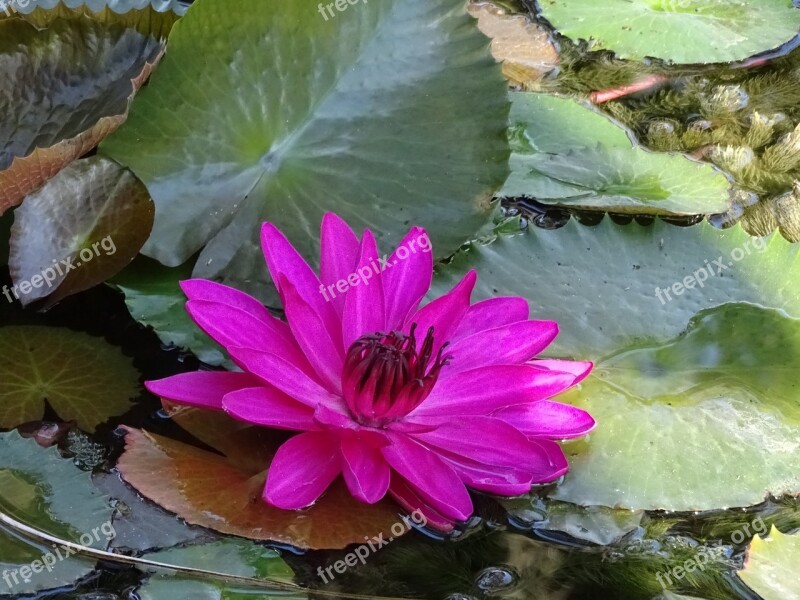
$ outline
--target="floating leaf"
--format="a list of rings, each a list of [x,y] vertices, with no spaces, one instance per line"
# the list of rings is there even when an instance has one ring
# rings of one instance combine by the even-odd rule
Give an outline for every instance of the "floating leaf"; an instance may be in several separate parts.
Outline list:
[[[800,580],[797,575],[797,566],[800,561],[800,535],[784,535],[773,527],[767,539],[755,536],[748,550],[744,569],[738,572],[739,577],[764,600],[800,600]]]
[[[32,440],[24,440],[16,432],[0,433],[0,510],[18,522],[64,540],[100,549],[104,549],[112,531],[109,527],[112,511],[106,498],[93,487],[88,474],[78,471],[70,462],[61,458],[56,449],[43,450]],[[0,571],[9,578],[0,578],[0,596],[8,594],[28,594],[69,584],[86,575],[95,567],[93,561],[71,556],[63,560],[54,560],[50,569],[37,567],[40,573],[30,573],[26,583],[20,569],[31,567],[34,561],[42,561],[46,554],[57,558],[54,547],[25,542],[7,529],[0,528]],[[63,556],[65,549],[57,547]]]
[[[532,21],[528,16],[519,14],[508,14],[506,10],[491,2],[473,2],[468,5],[469,13],[478,20],[478,26],[482,33],[492,39],[491,51],[495,58],[503,63],[503,74],[512,84],[526,87],[530,86],[556,67],[558,63],[558,53],[547,32],[542,26]]]
[[[639,528],[644,513],[640,511],[616,510],[601,506],[580,507],[572,504],[555,502],[548,506],[547,519],[534,525],[535,530],[564,532],[579,540],[583,540],[600,545],[607,545],[618,543],[624,536]]]
[[[221,572],[229,575],[254,579],[259,578],[279,579],[291,582],[294,574],[277,551],[244,540],[228,539],[212,543],[172,549],[145,555],[146,559],[172,565]],[[256,597],[263,600],[306,600],[307,595],[279,593],[271,595],[262,590],[251,590],[237,589],[229,584],[206,582],[165,575],[154,575],[138,591],[137,596],[142,600],[160,600],[167,598],[174,600],[195,600],[199,598],[219,600],[244,600]]]
[[[285,511],[265,504],[261,498],[265,480],[265,471],[276,448],[275,432],[261,428],[251,428],[234,421],[225,415],[188,409],[180,411],[175,417],[179,424],[206,444],[221,452],[217,454],[141,430],[127,429],[126,449],[117,466],[124,479],[144,495],[191,524],[200,525],[224,533],[257,540],[269,540],[305,548],[340,548],[388,530],[398,519],[398,509],[388,501],[373,505],[360,504],[350,496],[342,482],[336,482],[314,506],[304,511]]]
[[[16,210],[11,239],[10,272],[23,305],[48,297],[48,304],[52,305],[65,297],[93,287],[117,273],[135,257],[149,235],[153,221],[153,205],[146,188],[131,172],[104,158],[94,157],[72,163],[32,195]]]
[[[225,2],[198,0],[178,23],[170,37],[169,53],[148,87],[137,98],[128,122],[100,150],[133,170],[147,184],[156,206],[155,227],[144,253],[171,267],[182,264],[203,247],[194,275],[226,281],[266,299],[270,293],[259,243],[259,226],[265,219],[273,222],[295,242],[306,258],[316,260],[319,241],[317,227],[324,212],[334,210],[356,228],[370,227],[387,247],[398,241],[412,223],[426,226],[439,253],[447,254],[489,221],[491,197],[507,175],[508,148],[504,136],[508,109],[506,85],[462,0],[390,0],[358,3],[330,16],[316,0],[232,0]]]
[[[627,133],[604,115],[571,99],[536,93],[512,92],[511,131],[512,142],[511,175],[499,195],[505,197],[532,197],[541,202],[642,214],[707,214],[723,212],[730,206],[729,182],[723,174],[709,165],[697,162],[678,154],[654,153],[632,145]]]
[[[205,335],[191,319],[185,309],[186,297],[178,284],[181,280],[190,279],[194,263],[190,261],[179,267],[173,268],[165,267],[153,260],[140,256],[111,282],[125,294],[125,301],[132,318],[153,328],[163,343],[189,349],[202,361],[208,364],[217,366],[227,362],[226,356],[222,348]]]
[[[721,63],[741,60],[758,53],[776,48],[795,37],[800,27],[800,10],[794,9],[792,0],[684,0],[608,0],[601,3],[594,0],[540,0],[539,5],[543,15],[561,34],[574,39],[592,40],[592,50],[608,49],[614,51],[619,58],[641,59],[653,57],[677,63]]]
[[[595,227],[586,227],[572,221],[559,230],[530,229],[515,236],[500,236],[490,244],[473,244],[457,254],[451,264],[440,268],[431,295],[438,296],[450,289],[468,268],[476,269],[479,275],[475,293],[476,300],[501,295],[520,295],[530,300],[534,317],[558,321],[561,333],[548,350],[552,355],[594,360],[636,343],[649,340],[665,342],[679,334],[698,311],[731,302],[749,302],[784,310],[789,316],[800,317],[800,273],[799,246],[788,243],[779,236],[753,239],[737,227],[722,231],[705,224],[684,228],[657,221],[648,227],[620,226],[606,219]],[[689,288],[692,276],[696,282],[707,274],[706,280]]]
[[[131,399],[137,395],[139,375],[128,358],[117,348],[111,346],[101,339],[67,329],[31,326],[10,326],[0,328],[0,371],[4,376],[0,380],[0,427],[11,428],[25,422],[42,419],[44,412],[44,401],[48,403],[63,420],[75,420],[80,428],[91,431],[112,416],[123,414],[131,407]]]
[[[55,20],[43,31],[21,18],[0,19],[0,75],[5,80],[0,99],[0,213],[15,205],[70,163],[91,149],[124,120],[130,97],[147,76],[164,49],[161,39],[118,25],[107,25],[86,19]]]

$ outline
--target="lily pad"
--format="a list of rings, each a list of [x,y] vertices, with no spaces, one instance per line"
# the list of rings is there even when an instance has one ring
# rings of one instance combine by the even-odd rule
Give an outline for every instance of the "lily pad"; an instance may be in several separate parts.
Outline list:
[[[267,468],[277,446],[276,432],[267,429],[247,427],[223,414],[190,409],[179,411],[174,418],[185,429],[219,453],[214,453],[145,431],[127,429],[126,449],[117,466],[124,479],[142,494],[191,524],[200,525],[219,532],[256,540],[269,540],[304,548],[341,548],[390,529],[398,518],[398,509],[388,501],[373,505],[360,504],[350,496],[342,482],[337,482],[312,508],[302,511],[285,511],[265,504],[261,498]]]
[[[569,38],[591,40],[593,50],[612,50],[619,58],[630,59],[659,58],[676,63],[722,63],[742,60],[758,53],[776,48],[795,37],[800,27],[800,10],[794,8],[792,0],[662,0],[608,0],[601,3],[594,0],[540,0],[539,5],[543,16],[561,33]]]
[[[108,344],[102,339],[66,329],[34,326],[9,326],[0,328],[0,370],[3,374],[0,384],[0,427],[11,428],[23,423],[41,419],[44,414],[44,402],[48,403],[63,420],[74,420],[83,430],[92,431],[101,423],[113,416],[123,414],[132,406],[131,399],[137,396],[139,389],[139,375],[128,358],[119,349]]]
[[[731,302],[749,302],[782,310],[792,317],[800,317],[800,245],[789,243],[775,233],[770,238],[751,238],[738,227],[722,231],[703,223],[686,229],[658,221],[647,227],[617,225],[607,219],[591,228],[572,221],[559,230],[545,230],[532,227],[516,235],[500,235],[489,243],[473,243],[440,269],[431,292],[433,298],[451,289],[467,269],[475,268],[479,275],[474,296],[479,300],[499,295],[520,295],[530,300],[534,318],[558,321],[561,333],[548,350],[549,355],[594,360],[636,343],[668,340],[678,335],[699,311]]]
[[[56,449],[44,450],[32,440],[23,439],[16,432],[0,433],[0,511],[21,523],[63,540],[103,550],[113,532],[109,527],[112,511],[106,498],[93,487],[88,474],[80,471],[60,457]],[[32,593],[69,584],[93,571],[94,561],[67,554],[64,560],[54,560],[50,569],[43,568],[37,573],[29,573],[27,582],[19,570],[48,555],[56,558],[55,549],[66,555],[64,548],[24,541],[15,531],[0,527],[0,569],[5,575],[8,570],[8,579],[0,578],[0,596]]]
[[[0,19],[0,74],[6,83],[0,92],[0,212],[16,205],[64,167],[87,152],[124,121],[130,98],[147,77],[163,51],[162,39],[119,25],[110,25],[86,19],[57,19],[41,30],[23,18]]]
[[[172,565],[208,570],[251,579],[264,578],[276,579],[291,582],[294,574],[277,551],[244,540],[228,539],[212,543],[172,549],[145,555],[145,559]],[[264,600],[307,600],[307,594],[289,594],[278,592],[272,595],[263,589],[255,590],[242,589],[229,584],[188,579],[172,575],[153,575],[138,591],[137,595],[142,600],[160,600],[167,598],[174,600],[244,600],[257,598]]]
[[[155,227],[143,252],[169,266],[181,265],[202,248],[194,276],[221,280],[266,299],[271,296],[259,244],[259,224],[271,220],[296,243],[307,260],[318,260],[318,226],[325,211],[335,211],[355,228],[370,227],[387,247],[399,241],[412,223],[426,227],[438,252],[446,256],[490,220],[492,195],[507,177],[508,146],[504,137],[508,112],[506,84],[463,0],[387,0],[349,5],[331,15],[315,0],[228,0],[197,0],[170,35],[169,52],[150,84],[136,99],[128,122],[101,146],[101,152],[133,170],[146,183],[156,205]]]
[[[739,577],[764,600],[800,600],[800,580],[797,575],[797,566],[800,561],[800,535],[784,535],[773,527],[768,538],[764,539],[756,536],[753,540],[748,550],[744,569],[738,572]]]
[[[187,299],[178,282],[191,278],[194,262],[190,261],[176,268],[166,267],[151,259],[141,256],[110,282],[121,290],[125,295],[125,301],[132,318],[153,328],[163,343],[191,350],[202,361],[211,365],[218,366],[229,362],[223,349],[201,331],[188,315],[185,308]]]
[[[10,270],[18,296],[24,305],[47,297],[49,306],[65,297],[93,287],[119,272],[135,257],[149,235],[153,221],[153,205],[146,188],[131,172],[106,159],[94,157],[72,163],[36,192],[30,195],[25,203],[16,210],[11,239]]]
[[[730,206],[729,182],[723,174],[707,164],[697,162],[679,154],[654,153],[632,144],[627,131],[599,112],[571,99],[536,93],[511,92],[512,108],[510,119],[510,132],[512,148],[511,175],[499,195],[503,197],[532,197],[544,203],[645,214],[709,214],[723,212]]]

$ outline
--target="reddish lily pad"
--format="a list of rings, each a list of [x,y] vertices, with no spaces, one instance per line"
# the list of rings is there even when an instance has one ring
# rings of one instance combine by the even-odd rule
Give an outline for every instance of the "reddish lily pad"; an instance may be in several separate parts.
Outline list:
[[[48,304],[53,304],[67,296],[90,288],[117,274],[136,256],[149,235],[153,223],[154,207],[146,188],[130,171],[107,159],[94,157],[73,163],[29,197],[17,211],[11,237],[10,270],[19,297],[24,305],[49,296]]]
[[[281,438],[270,430],[250,427],[232,420],[225,415],[182,408],[174,417],[180,425],[206,444],[218,450],[218,454],[141,430],[127,428],[126,449],[117,466],[124,479],[142,494],[191,524],[199,525],[224,533],[256,540],[270,540],[302,548],[325,549],[342,548],[389,531],[398,518],[398,508],[387,501],[374,505],[361,504],[352,498],[341,481],[337,481],[321,499],[310,508],[300,511],[286,511],[265,504],[261,498],[268,464]]]

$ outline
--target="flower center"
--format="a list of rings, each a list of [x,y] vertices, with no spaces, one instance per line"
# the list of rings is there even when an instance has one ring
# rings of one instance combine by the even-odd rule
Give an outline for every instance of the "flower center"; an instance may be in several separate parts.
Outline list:
[[[344,397],[350,411],[356,420],[363,425],[379,427],[410,413],[426,399],[435,385],[442,367],[446,365],[451,357],[442,355],[447,343],[439,349],[436,358],[432,360],[434,344],[433,327],[429,329],[418,351],[415,336],[416,324],[412,324],[409,335],[397,332],[366,335],[355,341],[348,351],[343,372],[343,389]]]

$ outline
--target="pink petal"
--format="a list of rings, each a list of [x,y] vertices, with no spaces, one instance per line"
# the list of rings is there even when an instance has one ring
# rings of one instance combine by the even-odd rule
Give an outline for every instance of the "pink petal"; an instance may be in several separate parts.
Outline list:
[[[269,468],[263,500],[272,505],[287,510],[297,510],[313,504],[325,491],[341,472],[341,455],[338,437],[325,432],[306,432],[293,437],[279,448]]]
[[[386,323],[385,317],[384,294],[382,279],[379,269],[377,244],[371,232],[367,229],[362,237],[361,252],[356,272],[358,283],[350,288],[346,295],[342,324],[342,337],[345,351],[359,338],[368,334],[384,331]]]
[[[432,451],[402,434],[393,433],[389,433],[392,444],[382,449],[382,453],[392,468],[410,484],[421,499],[448,519],[460,521],[464,521],[471,516],[473,508],[471,499],[464,485],[454,470]]]
[[[595,427],[596,423],[589,413],[574,406],[543,400],[542,401],[511,406],[503,409],[492,415],[509,423],[529,437],[541,437],[556,440],[576,438],[587,434]]]
[[[200,300],[224,304],[244,311],[268,323],[276,319],[272,316],[264,305],[258,300],[241,291],[222,284],[202,279],[193,279],[180,282],[180,286],[189,300]]]
[[[263,387],[246,388],[229,393],[224,397],[222,404],[224,410],[233,417],[239,420],[256,425],[281,429],[304,431],[316,429],[316,424],[313,418],[313,409],[300,403],[275,389]]]
[[[253,349],[232,347],[229,351],[232,357],[242,368],[266,381],[289,396],[310,407],[314,407],[320,403],[337,406],[343,404],[340,397],[330,392],[305,372],[292,363],[274,354]]]
[[[433,327],[435,340],[433,352],[434,357],[441,346],[450,340],[453,333],[458,327],[469,308],[470,298],[477,279],[476,271],[470,270],[465,276],[449,293],[434,300],[409,317],[404,328],[405,333],[409,331],[412,324],[417,323],[416,335],[418,348],[422,345],[429,328]]]
[[[384,287],[386,310],[386,326],[389,331],[400,329],[411,311],[415,311],[431,285],[433,270],[433,254],[426,231],[419,227],[413,227],[401,242],[389,259],[382,275]],[[420,247],[420,241],[427,241],[426,246]]]
[[[344,358],[341,340],[337,335],[336,340],[332,339],[330,334],[322,322],[317,312],[304,300],[300,296],[295,288],[284,275],[280,275],[281,286],[285,311],[290,328],[298,345],[326,388],[334,393],[341,394],[341,376],[344,364]]]
[[[181,404],[215,410],[222,410],[223,397],[229,393],[241,389],[261,385],[260,379],[246,373],[234,373],[218,371],[197,371],[177,375],[159,380],[145,382],[145,386],[152,394]]]
[[[324,287],[315,273],[282,233],[272,223],[266,223],[262,226],[261,237],[265,258],[273,280],[280,294],[284,294],[279,280],[282,273],[295,287],[298,293],[310,306],[318,314],[320,319],[334,340],[338,340],[340,325],[340,319],[333,304],[325,300],[323,295]]]
[[[433,446],[447,452],[447,458],[453,456],[470,460],[479,465],[498,467],[498,471],[504,467],[527,470],[527,463],[538,449],[528,440],[526,436],[509,423],[496,418],[481,416],[460,416],[456,419],[446,418],[441,420],[434,431],[413,434],[409,436],[429,447]],[[534,458],[534,467],[540,459]]]
[[[342,440],[341,447],[343,459],[343,473],[344,479],[351,494],[359,500],[368,504],[374,504],[385,496],[389,487],[391,470],[379,449],[361,441],[355,436],[348,436]]]
[[[519,297],[495,297],[475,303],[470,307],[461,323],[451,337],[453,343],[461,339],[488,329],[492,329],[516,322],[528,320],[530,309],[526,299]]]
[[[544,368],[550,370],[563,372],[572,374],[575,378],[572,385],[576,385],[585,379],[591,372],[594,366],[592,362],[587,362],[563,360],[533,360],[530,364],[538,368]]]
[[[306,359],[300,350],[287,324],[271,316],[267,322],[235,306],[202,300],[190,300],[186,305],[187,312],[204,332],[228,350],[232,347],[247,347],[274,353],[296,364],[306,371],[311,370]]]
[[[423,526],[428,526],[444,532],[449,532],[454,529],[452,520],[444,516],[426,503],[412,486],[401,477],[393,474],[389,492],[392,496],[404,509],[410,513],[421,512],[424,518]]]
[[[334,213],[326,213],[323,218],[321,226],[321,256],[320,277],[322,284],[326,287],[324,298],[332,303],[339,315],[343,313],[345,298],[335,287],[339,281],[346,281],[348,276],[355,271],[360,256],[360,244],[357,237],[346,223]]]
[[[430,395],[410,416],[410,420],[415,421],[422,417],[478,415],[488,415],[507,406],[541,400],[554,396],[572,385],[574,378],[571,374],[540,369],[526,365],[499,365],[480,368],[462,372],[437,382]]]
[[[562,449],[556,442],[543,439],[534,439],[530,441],[540,449],[539,456],[545,456],[535,468],[531,470],[533,477],[534,483],[548,483],[554,481],[568,472],[569,466]]]
[[[496,469],[488,468],[466,460],[454,460],[446,459],[468,487],[492,494],[509,497],[523,495],[530,492],[533,482],[533,475],[517,469]]]
[[[540,353],[554,340],[558,333],[558,325],[551,321],[539,321],[527,320],[487,330],[462,338],[447,348],[447,354],[452,355],[450,365],[441,372],[440,380],[459,372],[485,366],[524,363]]]

